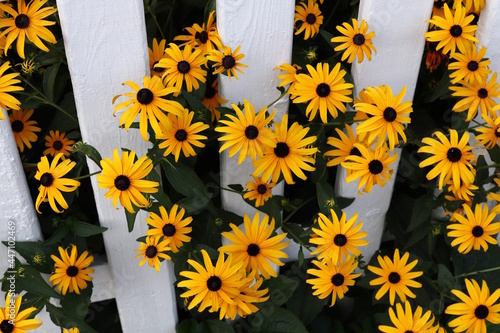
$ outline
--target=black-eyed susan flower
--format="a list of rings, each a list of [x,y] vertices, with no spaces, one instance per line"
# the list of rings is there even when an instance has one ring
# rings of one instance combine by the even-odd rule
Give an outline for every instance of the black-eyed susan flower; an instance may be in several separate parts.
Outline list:
[[[462,83],[462,86],[450,86],[449,89],[453,91],[452,96],[460,97],[461,98],[454,106],[452,110],[458,112],[468,111],[466,121],[472,120],[477,114],[479,107],[481,108],[481,114],[492,113],[492,109],[497,103],[492,99],[500,97],[500,85],[497,81],[497,73],[495,72],[489,81],[484,80],[482,83],[476,82],[472,84]]]
[[[389,316],[394,326],[380,325],[378,327],[381,332],[388,333],[405,333],[409,332],[416,333],[436,333],[440,325],[433,326],[434,318],[431,311],[429,310],[424,313],[422,307],[418,306],[413,313],[410,303],[408,301],[404,301],[404,310],[401,303],[396,303],[396,312],[393,308],[389,308]]]
[[[231,81],[231,74],[238,80],[237,72],[244,73],[241,69],[249,67],[240,61],[245,57],[243,53],[239,53],[241,46],[240,44],[233,52],[231,47],[227,46],[223,47],[222,51],[216,50],[210,51],[207,55],[207,59],[214,62],[212,66],[214,69],[213,74],[226,74]]]
[[[285,73],[283,74],[278,75],[278,80],[280,80],[279,87],[283,87],[287,85],[291,85],[290,86],[288,90],[287,93],[290,94],[294,91],[295,84],[297,81],[295,74],[299,74],[304,73],[304,71],[301,66],[295,64],[291,65],[286,63],[284,63],[281,65],[276,67],[275,69],[277,69]]]
[[[438,16],[433,16],[428,22],[436,26],[436,30],[425,33],[424,35],[429,42],[438,42],[436,49],[437,50],[443,49],[443,53],[446,54],[450,53],[451,57],[455,54],[457,47],[461,53],[465,53],[467,48],[470,47],[471,42],[479,42],[479,40],[474,37],[474,33],[477,29],[477,26],[470,23],[475,19],[473,15],[466,16],[466,9],[462,6],[458,6],[453,14],[452,12],[446,3],[444,5],[444,17]]]
[[[76,163],[68,159],[58,163],[64,154],[60,153],[54,157],[50,165],[46,156],[43,156],[37,166],[37,171],[34,177],[36,180],[40,181],[39,192],[35,205],[37,212],[40,214],[39,207],[42,202],[48,201],[52,210],[58,213],[63,213],[56,204],[57,203],[63,210],[68,208],[68,205],[61,192],[71,192],[76,190],[80,185],[79,181],[62,177],[72,170]]]
[[[465,131],[459,142],[457,130],[450,129],[450,141],[442,132],[435,132],[433,135],[437,136],[439,140],[427,137],[423,138],[422,141],[425,145],[418,150],[419,153],[427,153],[433,155],[420,163],[419,166],[421,168],[436,164],[431,171],[428,172],[426,176],[429,181],[439,176],[439,189],[442,189],[444,183],[452,179],[455,188],[461,188],[460,181],[470,185],[474,180],[474,175],[471,170],[473,167],[470,162],[475,161],[475,158],[471,151],[472,147],[468,145],[469,137],[469,133]]]
[[[48,0],[32,0],[26,5],[25,0],[17,0],[18,12],[11,7],[5,4],[0,4],[0,9],[8,13],[10,17],[4,18],[0,18],[0,28],[7,28],[1,33],[7,36],[5,51],[6,56],[8,47],[17,39],[16,46],[17,52],[22,59],[25,59],[24,46],[26,38],[43,51],[48,52],[49,50],[41,40],[54,44],[56,43],[56,39],[50,30],[45,27],[53,25],[57,22],[44,20],[45,18],[55,13],[58,10],[52,6],[41,8]]]
[[[70,328],[68,331],[68,329],[64,329],[63,332],[64,333],[80,333],[79,329],[76,327],[72,327],[74,328]]]
[[[462,80],[466,83],[471,84],[477,83],[482,84],[487,78],[492,71],[488,67],[491,62],[489,59],[483,59],[486,53],[486,49],[483,45],[478,52],[476,45],[472,43],[472,47],[466,49],[465,53],[456,53],[453,57],[456,61],[448,64],[448,69],[453,71],[450,75],[451,83],[456,84]]]
[[[171,257],[164,252],[170,251],[169,244],[171,239],[165,238],[161,239],[161,236],[146,236],[145,242],[141,242],[140,248],[135,250],[137,253],[136,258],[142,258],[138,266],[141,266],[147,262],[150,267],[154,267],[157,272],[159,272],[159,266],[161,266],[161,259],[171,260]]]
[[[496,115],[493,119],[487,114],[482,115],[483,119],[488,126],[486,127],[480,127],[476,129],[480,134],[475,136],[475,140],[477,140],[479,144],[484,146],[487,149],[491,149],[500,143],[500,117],[497,116],[497,110],[500,109],[500,105],[496,105],[492,110],[491,114]]]
[[[35,330],[42,325],[42,320],[34,318],[32,319],[27,319],[33,312],[37,311],[37,307],[29,307],[19,312],[21,305],[23,296],[20,293],[17,297],[9,291],[7,294],[4,308],[0,308],[0,331],[3,333],[26,333],[30,330]]]
[[[124,124],[127,131],[140,114],[139,127],[141,135],[144,140],[148,141],[147,129],[148,127],[148,120],[156,135],[162,132],[158,123],[162,123],[165,126],[169,126],[170,124],[167,114],[174,113],[172,114],[180,115],[183,109],[182,105],[175,101],[168,100],[161,98],[179,91],[172,87],[165,87],[159,77],[153,76],[154,77],[145,76],[143,80],[143,85],[142,87],[132,81],[127,81],[123,83],[129,86],[134,91],[114,96],[113,102],[122,95],[129,99],[119,103],[114,109],[113,116],[118,110],[125,109],[119,119],[120,125]]]
[[[352,18],[352,25],[347,22],[342,23],[342,26],[337,26],[336,28],[343,36],[335,37],[331,39],[331,43],[343,43],[335,47],[334,51],[344,51],[341,60],[343,61],[347,59],[347,63],[352,63],[357,55],[358,64],[364,60],[364,54],[370,62],[372,51],[376,54],[376,50],[371,40],[375,37],[375,31],[368,32],[369,27],[367,22],[363,19],[360,24],[356,19]]]
[[[300,4],[295,6],[294,23],[296,29],[295,36],[303,32],[304,32],[304,40],[311,38],[318,34],[320,26],[323,24],[323,16],[319,7],[315,0],[308,0],[307,4],[304,2],[300,2]],[[299,23],[300,27],[297,27],[297,23]]]
[[[295,121],[288,130],[288,115],[284,114],[281,123],[275,125],[276,136],[273,146],[267,146],[263,157],[258,159],[254,164],[255,167],[254,176],[262,175],[262,179],[268,181],[272,176],[272,182],[276,183],[282,173],[287,184],[294,184],[292,173],[304,181],[307,177],[302,170],[310,171],[314,171],[315,159],[311,156],[317,152],[317,147],[308,147],[316,141],[316,136],[306,136],[310,128],[304,128]]]
[[[217,109],[220,105],[229,102],[225,99],[219,95],[218,82],[218,78],[216,78],[211,85],[207,85],[204,96],[201,102],[208,108],[211,113],[211,119],[213,123],[214,120],[219,121],[221,114]]]
[[[458,188],[455,188],[455,187],[452,180],[450,179],[451,180],[447,183],[449,184],[448,191],[452,193],[454,197],[452,197],[445,195],[445,199],[452,201],[461,200],[467,201],[471,201],[473,196],[475,195],[474,191],[476,191],[480,188],[472,183],[468,184],[463,182],[464,181],[460,181],[460,185],[462,185]],[[471,170],[475,178],[476,173],[476,169]]]
[[[403,124],[407,124],[411,122],[409,115],[413,110],[411,101],[402,102],[406,91],[406,85],[398,95],[394,96],[389,86],[384,86],[384,88],[374,87],[368,87],[365,92],[373,100],[373,104],[363,102],[355,104],[355,108],[371,116],[356,127],[357,134],[368,133],[368,142],[372,142],[376,138],[378,139],[377,148],[383,145],[387,136],[389,140],[389,147],[391,151],[398,142],[398,134],[406,143],[406,137]]]
[[[180,295],[180,297],[190,299],[188,309],[190,310],[199,305],[198,311],[201,312],[210,306],[210,312],[216,312],[227,303],[231,305],[235,304],[234,299],[240,294],[240,290],[247,282],[240,270],[243,265],[242,261],[234,261],[230,255],[226,260],[224,257],[224,253],[220,251],[215,268],[206,250],[202,249],[203,265],[191,259],[186,260],[196,271],[182,271],[178,274],[188,279],[179,282],[177,287],[189,289]],[[219,317],[225,317],[221,312]]]
[[[171,124],[170,128],[161,126],[162,130],[161,134],[157,135],[157,139],[163,141],[159,144],[159,148],[166,149],[163,155],[167,156],[172,153],[175,157],[177,163],[181,150],[185,157],[193,156],[197,155],[192,146],[200,147],[201,148],[205,146],[200,140],[206,140],[207,137],[198,133],[210,127],[202,122],[192,123],[194,112],[187,109],[184,109],[181,114],[177,116],[170,114],[168,116]]]
[[[246,279],[243,285],[239,288],[240,292],[233,300],[234,304],[223,302],[221,304],[220,313],[220,317],[233,320],[235,319],[237,315],[243,318],[258,311],[260,309],[253,303],[261,303],[269,300],[268,289],[269,288],[259,289],[264,281],[262,278],[255,281],[251,279]]]
[[[190,45],[185,45],[183,51],[175,44],[171,42],[165,52],[167,53],[168,57],[160,59],[156,66],[156,67],[165,69],[162,79],[166,86],[176,88],[178,92],[174,95],[177,96],[183,86],[184,81],[188,92],[199,89],[199,82],[204,83],[206,80],[207,72],[201,67],[206,65],[207,60],[201,50],[197,49],[193,49]]]
[[[422,275],[423,271],[412,271],[419,261],[417,259],[407,264],[409,257],[409,253],[407,252],[401,257],[398,249],[396,247],[392,261],[387,255],[383,257],[379,255],[377,258],[380,268],[374,266],[368,265],[368,269],[379,277],[370,281],[370,286],[381,286],[374,297],[377,301],[389,291],[390,304],[394,305],[396,293],[402,302],[406,302],[406,297],[414,298],[417,296],[408,287],[419,288],[423,285],[420,283],[413,280]]]
[[[4,74],[10,67],[9,62],[4,62],[0,67],[0,107],[4,109],[9,109],[16,110],[20,108],[21,102],[14,97],[10,95],[11,92],[22,91],[24,90],[24,88],[16,85],[22,81],[16,78],[20,73],[12,73]],[[0,111],[0,120],[5,119],[3,112],[4,111]]]
[[[458,252],[464,254],[469,253],[473,248],[476,252],[482,248],[486,252],[488,248],[488,243],[495,245],[499,243],[496,238],[492,237],[500,232],[500,222],[492,223],[496,216],[496,213],[490,213],[486,204],[482,209],[481,204],[475,204],[474,213],[468,205],[464,204],[463,208],[466,216],[459,214],[453,214],[456,220],[456,223],[446,225],[448,229],[452,230],[448,232],[448,237],[454,238],[451,244],[452,247],[458,246]]]
[[[394,170],[389,166],[397,160],[397,154],[390,156],[388,148],[384,145],[375,149],[368,149],[361,144],[355,144],[354,147],[357,148],[361,155],[349,155],[341,165],[348,170],[349,174],[346,179],[346,183],[359,179],[358,188],[358,193],[360,193],[362,187],[365,193],[369,193],[375,184],[383,187],[390,179]]]
[[[355,225],[358,216],[357,213],[347,220],[345,212],[342,212],[340,222],[334,210],[330,208],[330,217],[318,212],[318,224],[319,228],[312,228],[313,235],[308,242],[317,245],[317,249],[310,253],[316,255],[320,259],[328,260],[332,259],[334,263],[339,263],[343,261],[343,258],[353,257],[361,255],[359,247],[368,245],[368,240],[362,239],[367,236],[367,232],[360,232],[364,222],[360,222]]]
[[[48,135],[45,136],[45,141],[46,139],[45,146],[49,148],[44,150],[43,155],[49,155],[54,156],[59,153],[63,153],[62,160],[69,156],[72,151],[72,145],[76,142],[67,138],[65,132],[59,132],[59,130],[54,131],[50,130]]]
[[[465,279],[466,288],[468,294],[456,289],[450,290],[454,295],[459,298],[461,302],[454,303],[448,306],[445,311],[446,314],[453,315],[458,317],[450,321],[447,325],[453,328],[454,332],[472,332],[476,333],[483,332],[487,333],[486,321],[495,324],[500,324],[500,304],[495,304],[500,297],[500,289],[496,289],[491,296],[487,283],[483,279],[481,288],[474,279]]]
[[[153,168],[153,163],[146,155],[134,162],[135,156],[135,151],[123,151],[120,158],[117,148],[113,150],[113,159],[107,158],[99,161],[102,169],[101,173],[97,175],[98,187],[104,189],[108,189],[104,196],[108,199],[112,198],[114,207],[117,208],[117,202],[120,201],[121,205],[131,213],[135,212],[133,205],[140,208],[148,206],[149,202],[144,193],[150,194],[158,192],[159,183],[155,181],[145,180]]]
[[[188,33],[188,35],[180,35],[175,37],[173,41],[180,41],[184,42],[178,46],[184,46],[188,44],[194,48],[197,48],[201,50],[202,54],[206,54],[211,51],[218,48],[223,48],[222,43],[215,24],[215,11],[211,11],[206,25],[203,22],[202,26],[196,23],[191,27],[184,28]]]
[[[14,109],[9,116],[10,121],[12,130],[16,144],[20,151],[20,153],[24,151],[25,146],[30,150],[32,146],[31,143],[37,141],[38,137],[35,133],[40,132],[41,128],[37,127],[38,123],[34,120],[30,119],[34,112],[33,109],[26,110],[18,109]]]
[[[306,109],[306,116],[308,116],[310,122],[314,119],[318,110],[319,110],[321,121],[327,124],[327,112],[334,118],[338,117],[338,110],[345,112],[346,108],[344,103],[349,103],[353,101],[350,96],[352,93],[353,84],[347,83],[344,78],[346,74],[346,70],[340,70],[340,63],[337,63],[330,72],[328,63],[318,63],[315,70],[311,65],[307,65],[307,70],[309,74],[298,74],[296,77],[297,81],[294,90],[290,93],[295,96],[293,103],[309,103]]]
[[[72,244],[71,247],[71,253],[68,255],[68,249],[58,248],[59,253],[59,257],[55,255],[51,255],[51,257],[55,263],[54,266],[54,270],[49,279],[53,286],[58,285],[56,289],[64,295],[68,292],[73,293],[80,294],[80,290],[83,290],[87,288],[87,281],[92,281],[93,277],[89,275],[94,273],[94,268],[87,268],[94,260],[93,256],[88,253],[88,251],[85,251],[78,257],[78,250],[76,246]]]
[[[149,216],[146,220],[147,224],[151,227],[147,232],[147,236],[162,237],[170,241],[168,245],[173,253],[177,253],[184,243],[191,242],[191,237],[187,235],[192,232],[192,227],[189,226],[193,219],[191,216],[184,217],[185,211],[184,207],[179,210],[179,205],[174,204],[168,213],[164,206],[160,206],[160,216],[153,212],[149,212]]]
[[[434,0],[433,8],[432,13],[432,17],[434,17],[435,16],[444,18],[445,17],[444,12],[444,4],[445,4],[447,0]],[[432,23],[430,23],[430,26],[431,28],[435,25]]]
[[[168,57],[168,55],[165,51],[166,44],[166,40],[162,39],[159,43],[155,37],[152,44],[152,49],[148,47],[149,60],[149,64],[151,76],[155,76],[162,77],[164,72],[164,68],[155,67],[162,58]]]
[[[426,61],[425,59],[426,65],[426,67],[431,73],[437,69],[440,65],[443,60],[447,58],[447,56],[443,54],[441,50],[436,50],[438,43],[434,42],[428,42],[427,40],[426,44],[427,48]]]
[[[465,9],[468,13],[470,12],[478,14],[480,13],[482,9],[484,9],[486,0],[454,0],[453,4],[453,8],[455,8],[461,5],[465,7]]]
[[[329,150],[324,153],[324,157],[332,158],[325,164],[329,167],[338,165],[345,161],[346,158],[351,155],[361,156],[361,154],[357,148],[353,146],[358,143],[364,144],[360,140],[358,136],[356,136],[353,130],[349,124],[345,124],[347,135],[341,130],[337,128],[335,130],[340,138],[328,137],[327,142],[328,145],[333,147],[334,149]]]
[[[244,232],[231,222],[230,226],[233,232],[221,232],[222,236],[232,242],[219,248],[219,251],[232,254],[234,262],[243,262],[243,266],[252,277],[257,277],[261,274],[266,280],[277,275],[270,263],[280,266],[285,264],[279,260],[289,256],[282,250],[288,246],[289,241],[282,241],[286,236],[286,232],[272,237],[271,236],[274,231],[275,222],[273,217],[269,224],[269,216],[265,215],[260,222],[260,217],[257,211],[251,221],[247,214],[244,214]]]
[[[343,299],[349,288],[347,288],[355,284],[355,278],[359,277],[362,273],[352,273],[357,268],[358,264],[354,257],[348,257],[343,261],[338,261],[332,258],[320,261],[314,260],[312,262],[318,269],[308,269],[307,273],[316,277],[315,278],[307,279],[306,282],[312,285],[313,295],[318,297],[320,299],[324,299],[332,295],[332,298],[330,306],[334,306],[337,299]]]
[[[266,146],[274,146],[274,133],[268,126],[272,121],[275,114],[275,110],[268,116],[266,116],[267,107],[263,107],[256,116],[254,106],[244,98],[244,112],[235,104],[230,104],[236,113],[236,116],[228,114],[226,119],[219,120],[219,126],[214,130],[224,134],[217,140],[224,142],[220,148],[219,153],[229,148],[229,157],[232,157],[239,152],[238,164],[241,164],[249,155],[254,162],[258,157],[262,157]]]
[[[270,181],[270,183],[263,181],[261,177],[252,176],[255,181],[248,181],[244,188],[248,190],[243,196],[244,199],[255,200],[255,207],[263,206],[266,201],[272,197],[272,188],[277,184]]]

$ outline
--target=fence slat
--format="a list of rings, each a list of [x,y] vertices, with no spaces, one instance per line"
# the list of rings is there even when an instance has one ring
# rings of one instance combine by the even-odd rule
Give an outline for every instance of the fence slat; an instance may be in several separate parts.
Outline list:
[[[112,97],[123,92],[122,82],[129,80],[141,83],[144,75],[149,75],[147,41],[146,36],[143,0],[113,0],[109,1],[91,0],[84,1],[58,0],[57,2],[68,63],[70,71],[83,141],[89,143],[98,149],[103,158],[112,156],[113,149],[123,147],[135,150],[138,156],[144,155],[148,147],[137,130],[126,131],[119,128],[118,118],[113,117]],[[139,268],[134,251],[140,245],[134,240],[146,234],[147,227],[145,221],[147,215],[143,212],[138,213],[133,233],[127,231],[124,209],[115,210],[111,202],[104,197],[105,191],[98,189],[96,178],[92,177],[92,184],[101,225],[109,228],[104,234],[105,246],[115,290],[117,304],[123,332],[175,332],[177,317],[175,300],[173,268],[170,263],[164,263],[159,273],[147,266]],[[99,170],[93,162],[89,161],[90,173]]]
[[[242,102],[244,98],[251,102],[257,111],[277,98],[280,93],[276,88],[279,83],[277,77],[280,71],[272,70],[283,63],[291,63],[291,58],[293,31],[294,0],[269,1],[218,0],[216,9],[217,15],[217,25],[223,44],[229,46],[234,50],[237,46],[241,44],[241,51],[246,57],[241,61],[249,67],[244,69],[244,74],[238,74],[239,80],[232,78],[230,82],[226,76],[219,75],[219,87],[221,96],[228,100],[227,107],[232,103]],[[242,164],[238,165],[238,156],[229,159],[227,150],[221,154],[221,186],[225,188],[230,184],[239,184],[245,186],[254,170],[251,160],[247,158]],[[221,192],[223,208],[242,216],[246,213],[252,216],[256,210],[244,202],[240,195],[225,191]],[[275,121],[281,121],[281,117],[288,111],[288,98],[283,98],[271,108],[276,109]],[[284,190],[284,181],[273,189],[273,195],[282,195]]]
[[[360,0],[358,20],[364,19],[369,25],[369,31],[375,31],[376,36],[372,41],[378,53],[373,56],[371,62],[365,61],[360,64],[354,62],[351,69],[351,73],[354,81],[354,95],[358,96],[359,91],[369,86],[389,85],[395,94],[399,93],[404,86],[408,87],[404,100],[412,100],[417,80],[425,43],[424,35],[428,27],[426,20],[430,18],[434,0],[383,1],[375,0]],[[343,197],[356,197],[355,201],[344,210],[348,218],[357,212],[359,220],[363,221],[363,231],[368,231],[369,245],[361,249],[367,262],[379,248],[384,227],[385,215],[389,207],[397,171],[401,149],[395,149],[399,159],[392,166],[394,173],[390,181],[382,188],[375,186],[371,192],[360,197],[357,193],[357,182],[345,183],[346,173],[345,168],[339,167],[335,189],[336,195]]]

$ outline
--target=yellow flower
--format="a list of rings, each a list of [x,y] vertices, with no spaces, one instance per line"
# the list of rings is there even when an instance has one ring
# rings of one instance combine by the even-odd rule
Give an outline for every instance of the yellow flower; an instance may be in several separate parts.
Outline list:
[[[139,264],[141,267],[147,260],[149,267],[154,267],[157,272],[159,272],[159,266],[161,266],[160,258],[170,260],[172,258],[163,252],[171,250],[168,246],[171,239],[165,238],[160,242],[161,237],[155,236],[147,236],[145,242],[141,242],[140,248],[135,250],[138,254],[134,257],[138,258],[142,258]]]
[[[279,87],[283,87],[289,84],[290,84],[290,86],[287,93],[291,95],[294,90],[295,84],[297,82],[296,75],[297,74],[305,73],[301,66],[299,66],[295,64],[292,65],[285,63],[281,65],[276,67],[275,69],[279,69],[282,72],[286,72],[283,74],[278,75],[278,80],[280,80]],[[294,98],[294,96],[291,97]]]
[[[260,279],[255,282],[251,279],[246,279],[243,285],[239,289],[240,293],[233,298],[234,304],[223,302],[222,301],[220,310],[221,314],[225,314],[223,318],[234,320],[237,315],[243,318],[250,314],[257,312],[260,309],[252,303],[261,303],[266,301],[269,299],[269,295],[265,296],[268,292],[268,287],[259,291],[264,279]]]
[[[254,162],[259,157],[263,157],[263,152],[267,146],[274,146],[273,138],[275,134],[267,127],[272,120],[275,114],[275,109],[270,115],[266,117],[267,106],[261,109],[256,117],[254,106],[244,98],[244,112],[235,104],[230,104],[236,113],[236,116],[228,114],[226,119],[220,120],[219,126],[214,129],[217,132],[225,133],[217,140],[226,142],[219,148],[219,153],[229,148],[229,157],[232,157],[239,152],[238,164],[241,164],[249,155]]]
[[[16,78],[20,73],[14,73],[4,74],[6,70],[10,68],[9,62],[4,62],[0,67],[0,107],[4,109],[8,109],[17,110],[20,108],[21,102],[14,97],[9,94],[9,93],[17,91],[23,91],[25,88],[15,85],[21,82],[20,80]],[[5,119],[3,112],[0,109],[0,120]]]
[[[247,68],[248,66],[239,61],[245,57],[244,54],[237,54],[240,50],[241,46],[240,44],[233,53],[231,47],[225,46],[222,51],[216,50],[210,51],[207,55],[207,59],[214,62],[212,66],[214,69],[213,74],[226,74],[231,81],[231,73],[238,80],[237,72],[243,73],[242,68]]]
[[[321,24],[323,24],[323,16],[321,12],[317,3],[313,0],[308,0],[307,4],[304,2],[300,2],[300,4],[295,6],[294,25],[298,23],[302,24],[301,25],[294,34],[297,35],[304,31],[304,40],[314,37],[319,31]]]
[[[26,110],[14,109],[9,116],[10,121],[12,130],[16,144],[20,151],[23,152],[25,146],[31,150],[31,143],[36,142],[38,138],[35,132],[40,132],[41,128],[37,127],[38,123],[34,120],[30,120],[31,116],[33,115],[34,111],[33,109]]]
[[[71,254],[68,254],[68,249],[64,249],[60,246],[58,249],[60,257],[53,255],[51,257],[55,263],[54,267],[55,271],[51,275],[49,279],[53,286],[58,285],[57,290],[65,296],[68,289],[70,293],[80,294],[80,290],[83,290],[87,288],[87,281],[92,281],[93,279],[89,274],[94,274],[94,268],[87,268],[92,263],[94,259],[92,255],[89,255],[88,251],[84,251],[78,258],[78,251],[76,245],[71,245]]]
[[[449,64],[448,69],[453,71],[450,75],[452,85],[455,84],[462,80],[468,84],[473,84],[475,83],[482,84],[487,78],[492,71],[488,67],[491,62],[489,59],[485,60],[484,57],[486,53],[486,49],[483,45],[479,51],[474,43],[471,48],[467,48],[464,54],[456,53],[453,57],[456,61]]]
[[[447,323],[450,327],[454,328],[454,332],[467,332],[472,333],[487,332],[486,321],[495,324],[500,324],[500,304],[495,304],[500,296],[500,289],[496,289],[494,293],[490,295],[490,292],[487,284],[483,279],[481,288],[475,280],[465,279],[468,295],[461,291],[456,289],[451,291],[455,296],[459,298],[461,302],[450,305],[446,308],[445,313],[451,315],[460,316]]]
[[[214,120],[219,121],[221,114],[216,108],[223,104],[229,101],[225,99],[219,95],[218,82],[218,78],[216,78],[211,85],[207,85],[204,96],[202,102],[209,110],[211,113],[211,117],[212,123]]]
[[[475,129],[482,134],[475,135],[475,140],[479,141],[478,143],[483,146],[487,149],[491,149],[500,143],[500,117],[498,117],[497,112],[500,108],[500,104],[493,107],[491,114],[494,114],[494,119],[490,118],[488,114],[483,114],[482,116],[488,127],[482,127]]]
[[[250,200],[255,200],[255,207],[263,206],[266,201],[272,197],[272,193],[271,189],[277,184],[275,183],[268,183],[264,181],[259,177],[252,176],[254,180],[254,182],[250,180],[246,183],[245,189],[250,190],[244,194],[242,198]]]
[[[329,157],[333,158],[326,163],[327,167],[334,166],[338,165],[345,161],[348,156],[353,155],[357,156],[361,156],[360,150],[353,145],[357,144],[361,144],[367,147],[366,142],[362,141],[359,136],[355,135],[353,129],[347,124],[345,124],[347,135],[341,130],[335,127],[335,130],[340,138],[328,137],[327,144],[335,148],[324,153],[324,157]],[[352,170],[348,170],[349,174]]]
[[[70,160],[65,160],[58,164],[59,161],[64,154],[60,153],[54,157],[50,165],[46,156],[43,156],[37,166],[37,171],[34,177],[35,179],[40,181],[39,192],[35,205],[37,212],[40,214],[39,207],[42,202],[48,201],[53,210],[58,213],[62,213],[62,210],[58,209],[56,202],[61,206],[63,210],[68,208],[68,204],[60,192],[71,192],[76,190],[80,185],[79,181],[62,177],[72,170],[76,163]]]
[[[393,308],[389,308],[389,315],[394,327],[383,325],[379,325],[379,331],[387,333],[404,333],[408,332],[417,333],[433,333],[437,332],[439,325],[433,327],[434,317],[429,309],[422,315],[423,310],[421,306],[417,306],[416,310],[413,314],[410,303],[408,301],[404,301],[405,308],[399,303],[396,304],[396,313]]]
[[[399,253],[399,249],[396,248],[394,254],[393,261],[387,256],[381,257],[380,254],[377,258],[380,268],[374,266],[368,265],[368,269],[379,277],[370,281],[370,286],[382,285],[375,295],[375,299],[378,300],[389,291],[390,304],[394,305],[396,293],[398,295],[400,300],[404,302],[406,301],[406,296],[413,298],[417,296],[407,287],[419,288],[423,285],[413,280],[422,275],[423,271],[416,271],[412,272],[412,270],[417,264],[419,260],[415,260],[408,264],[409,254],[407,251],[401,258]]]
[[[206,25],[206,27],[204,22],[201,27],[196,23],[191,27],[184,28],[190,35],[180,35],[175,37],[173,41],[184,41],[179,46],[189,45],[194,48],[198,48],[201,50],[202,54],[206,54],[212,50],[223,47],[215,23],[215,11],[211,11]]]
[[[182,247],[184,242],[191,242],[191,237],[187,235],[193,230],[189,225],[193,220],[193,218],[189,216],[184,218],[185,210],[183,207],[178,212],[179,206],[175,203],[168,214],[167,210],[162,206],[159,207],[160,212],[160,216],[150,211],[149,216],[146,220],[147,224],[152,227],[147,232],[147,236],[162,237],[169,240],[168,246],[173,253],[177,253],[180,247]]]
[[[69,156],[72,151],[72,145],[76,142],[67,138],[65,132],[59,132],[58,130],[54,131],[50,130],[49,135],[45,136],[45,141],[46,139],[45,146],[49,148],[44,150],[43,155],[49,155],[54,156],[59,153],[63,153],[62,160]]]
[[[367,22],[363,20],[359,25],[357,20],[353,18],[352,21],[352,25],[346,22],[342,23],[342,26],[337,26],[336,29],[344,36],[335,37],[331,39],[331,42],[336,43],[343,43],[340,45],[335,47],[334,51],[340,51],[344,50],[341,60],[343,61],[347,59],[347,63],[352,63],[357,55],[358,63],[361,63],[364,59],[365,54],[369,61],[371,60],[371,55],[372,49],[376,54],[376,50],[371,39],[375,37],[375,32],[367,32],[369,27]]]
[[[165,52],[166,40],[164,39],[161,40],[159,44],[155,37],[153,40],[152,49],[148,47],[149,60],[149,64],[151,76],[157,76],[161,78],[164,72],[164,68],[155,67],[162,58],[167,58],[168,54]]]
[[[256,278],[261,275],[266,279],[273,277],[278,277],[270,263],[280,266],[285,265],[279,260],[283,258],[288,258],[288,255],[282,250],[288,246],[289,241],[283,242],[283,240],[286,236],[286,232],[272,237],[270,236],[275,230],[275,222],[273,217],[269,225],[269,216],[265,215],[260,223],[259,213],[256,212],[252,221],[247,214],[244,214],[244,232],[231,222],[230,226],[233,232],[222,232],[222,236],[233,243],[220,247],[218,251],[232,254],[234,262],[243,262],[243,266],[250,274],[249,276]]]
[[[69,330],[65,329],[64,328],[63,333],[80,333],[80,332],[78,328],[74,327],[75,328],[70,328]]]
[[[154,181],[144,180],[149,174],[153,168],[153,162],[146,156],[141,157],[134,164],[135,152],[133,151],[129,152],[123,151],[120,159],[117,148],[113,150],[113,160],[107,158],[100,161],[102,169],[101,173],[97,175],[98,187],[104,189],[109,189],[105,194],[106,199],[112,198],[115,209],[119,199],[121,204],[130,214],[135,212],[133,205],[140,208],[147,206],[149,204],[147,199],[143,193],[154,193],[158,192],[159,183]]]
[[[473,249],[477,251],[481,249],[481,248],[486,252],[488,248],[488,243],[495,245],[498,244],[497,238],[492,237],[500,232],[500,222],[491,223],[496,216],[496,213],[489,213],[487,204],[482,209],[480,204],[476,204],[474,211],[467,205],[463,203],[463,207],[466,217],[456,213],[452,215],[456,219],[457,223],[447,225],[447,229],[452,229],[448,233],[448,237],[454,238],[451,244],[452,247],[458,246],[458,252],[464,254],[468,253]]]
[[[294,103],[302,103],[309,102],[305,112],[311,122],[314,119],[318,110],[319,110],[321,121],[327,124],[327,111],[333,118],[337,118],[338,114],[337,110],[345,112],[346,108],[344,103],[349,103],[353,101],[351,97],[353,85],[345,81],[344,77],[346,74],[346,70],[340,70],[340,63],[337,63],[334,68],[330,72],[328,63],[318,63],[315,70],[311,65],[307,65],[308,74],[300,74],[296,75],[297,81],[291,95],[296,96],[293,100]]]
[[[46,52],[50,51],[44,44],[41,39],[53,44],[57,42],[52,32],[45,27],[53,25],[57,22],[43,20],[47,17],[55,13],[57,9],[53,7],[49,7],[41,8],[48,0],[32,0],[27,6],[24,0],[17,0],[18,8],[17,13],[11,6],[4,4],[0,4],[0,9],[8,13],[12,17],[4,18],[0,18],[0,28],[7,28],[1,33],[7,37],[4,53],[7,56],[7,51],[11,44],[17,39],[16,49],[19,55],[23,60],[25,58],[24,47],[26,37],[39,48]]]
[[[5,307],[0,309],[0,328],[2,332],[17,333],[27,333],[28,330],[35,330],[42,325],[42,321],[39,319],[27,319],[33,312],[37,311],[37,307],[30,307],[20,311],[23,295],[16,297],[9,291],[5,301]]]

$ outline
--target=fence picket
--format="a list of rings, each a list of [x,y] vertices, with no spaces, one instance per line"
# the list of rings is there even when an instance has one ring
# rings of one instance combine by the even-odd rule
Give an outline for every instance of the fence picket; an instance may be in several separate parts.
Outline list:
[[[58,0],[57,4],[75,98],[83,141],[89,143],[98,149],[103,157],[111,156],[114,148],[124,147],[135,150],[140,157],[146,153],[147,145],[136,130],[125,131],[119,128],[118,118],[113,117],[112,97],[123,92],[122,82],[129,80],[141,83],[144,75],[149,75],[148,53],[145,26],[143,0],[84,1]],[[156,332],[175,332],[177,313],[175,299],[173,269],[171,263],[165,262],[159,274],[148,266],[139,268],[134,250],[140,246],[135,240],[146,233],[147,227],[145,221],[147,215],[143,212],[138,213],[133,233],[128,232],[123,208],[116,210],[104,196],[105,191],[98,189],[96,180],[93,176],[92,184],[101,225],[109,228],[103,235],[123,332],[151,331]],[[89,161],[90,173],[100,170],[93,162]]]

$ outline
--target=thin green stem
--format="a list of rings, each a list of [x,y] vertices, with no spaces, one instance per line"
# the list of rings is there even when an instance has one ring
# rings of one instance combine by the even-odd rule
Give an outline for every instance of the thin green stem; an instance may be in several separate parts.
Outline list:
[[[334,14],[335,13],[338,6],[341,1],[336,1],[334,8],[331,10],[330,14],[327,19],[326,22],[325,20],[323,26],[326,27],[329,22],[332,18]]]
[[[276,103],[282,98],[286,95],[290,88],[289,86],[284,92],[279,95],[279,97],[272,102],[267,106],[269,108]]]
[[[96,172],[84,175],[74,178],[72,179],[77,180],[88,178],[90,178],[92,176],[99,174],[102,171],[96,171]]]
[[[162,39],[165,39],[165,36],[160,26],[155,14],[153,12],[149,4],[147,4],[147,9],[148,11],[151,15],[162,37]],[[170,18],[170,13],[169,15],[169,20]]]
[[[495,271],[500,270],[500,266],[496,267],[495,267],[487,269],[477,271],[473,272],[466,273],[454,276],[454,278],[459,278],[473,275],[477,275],[478,274],[491,272]]]
[[[234,193],[241,195],[245,192],[243,192],[234,190],[229,188],[219,187],[222,191],[223,190]]]
[[[491,168],[495,168],[500,167],[500,164],[499,163],[495,163],[493,164],[492,164],[484,166],[477,167],[476,170],[486,169]]]

